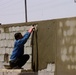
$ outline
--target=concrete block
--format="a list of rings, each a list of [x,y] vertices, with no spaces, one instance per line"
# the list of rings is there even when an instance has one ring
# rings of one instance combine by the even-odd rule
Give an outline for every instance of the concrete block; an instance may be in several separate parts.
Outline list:
[[[14,33],[9,33],[9,39],[14,39]]]
[[[52,70],[51,71],[52,73],[55,72],[55,64],[52,64]]]
[[[0,35],[0,41],[1,39],[1,33]]]
[[[12,32],[12,27],[9,27],[9,32]]]
[[[7,47],[7,40],[3,40],[4,44],[4,47]]]
[[[30,59],[26,62],[28,63],[32,63],[32,55],[30,55]]]
[[[25,26],[25,29],[26,31],[30,29],[31,26]]]
[[[5,36],[6,39],[9,39],[9,33],[6,33]]]
[[[0,28],[1,33],[5,32],[4,31],[4,28]]]
[[[46,71],[51,71],[52,69],[52,64],[48,64],[47,67]]]
[[[26,63],[23,67],[24,69],[29,70],[31,69],[31,63]]]
[[[19,31],[20,29],[20,27],[18,25],[16,28],[15,26],[15,31]]]
[[[5,54],[5,48],[0,48],[0,54]]]
[[[40,71],[39,70],[38,75],[54,75],[54,73],[49,72],[45,71],[45,72]]]
[[[36,72],[23,72],[18,75],[38,75],[38,73]]]
[[[5,75],[19,75],[20,74],[22,70],[20,69],[14,69],[16,70],[12,69],[11,70],[5,69],[0,69],[0,74]]]
[[[0,57],[0,61],[4,61],[4,55],[1,54]]]
[[[10,48],[5,48],[5,52],[9,54],[10,52]]]
[[[15,28],[15,27],[10,28],[13,30],[11,31],[16,31]]]
[[[0,42],[0,47],[4,47],[4,43],[2,39]]]
[[[21,31],[22,35],[26,34],[27,31],[22,31],[22,33]]]
[[[5,39],[5,33],[1,33],[1,39]]]
[[[13,48],[9,48],[9,54],[12,54]]]
[[[28,40],[25,45],[27,48],[27,46],[31,46],[31,39],[28,39]]]
[[[12,41],[10,40],[8,40],[7,45],[8,47],[12,47]]]
[[[25,46],[24,48],[24,54],[26,54],[27,53],[26,48]]]
[[[49,75],[45,73],[47,72],[38,72],[38,75]]]
[[[11,40],[11,46],[13,49],[14,45],[14,41],[16,40]]]
[[[24,26],[21,26],[20,29],[20,31],[24,31]]]
[[[26,53],[28,54],[32,54],[32,48],[30,47],[26,47]]]

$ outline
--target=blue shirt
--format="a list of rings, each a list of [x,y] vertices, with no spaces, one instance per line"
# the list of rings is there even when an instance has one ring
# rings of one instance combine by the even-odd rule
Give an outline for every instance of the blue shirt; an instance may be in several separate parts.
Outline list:
[[[10,60],[14,60],[20,57],[24,54],[24,45],[27,41],[30,35],[30,33],[28,31],[23,37],[22,39],[16,40],[14,44],[14,48],[12,54],[10,58]]]

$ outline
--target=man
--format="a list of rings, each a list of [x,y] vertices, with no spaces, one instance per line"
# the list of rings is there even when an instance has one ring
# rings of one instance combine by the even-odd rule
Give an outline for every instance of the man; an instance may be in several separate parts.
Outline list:
[[[12,52],[12,54],[10,58],[10,62],[8,63],[10,63],[10,67],[13,69],[21,69],[22,66],[28,61],[29,57],[29,55],[28,54],[24,54],[24,45],[27,41],[30,36],[30,35],[32,32],[34,28],[35,27],[31,27],[26,33],[23,37],[21,33],[15,33],[14,38],[15,36],[15,40],[16,40],[14,44],[14,48]]]

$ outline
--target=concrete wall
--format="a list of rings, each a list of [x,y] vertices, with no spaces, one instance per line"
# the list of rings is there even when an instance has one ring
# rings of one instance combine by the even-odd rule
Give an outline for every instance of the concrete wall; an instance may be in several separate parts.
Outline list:
[[[25,52],[30,54],[31,58],[32,57],[27,64],[30,64],[25,66],[26,70],[28,68],[32,69],[31,68],[29,65],[31,65],[34,71],[37,71],[42,75],[46,72],[49,75],[51,75],[51,73],[58,75],[73,75],[71,74],[75,75],[76,73],[76,63],[75,65],[76,61],[76,33],[75,34],[76,30],[76,18],[63,18],[65,19],[60,19],[44,21],[32,22],[27,23],[13,24],[2,26],[0,26],[0,49],[1,47],[0,52],[1,50],[0,54],[1,56],[0,60],[2,64],[4,61],[4,55],[5,53],[9,53],[10,54],[13,47],[13,40],[14,42],[13,34],[18,31],[23,32],[21,33],[25,33],[32,24],[37,24],[38,26],[38,30],[34,32],[32,36],[30,38],[25,46],[25,50],[26,50]],[[11,43],[10,45],[8,42],[9,40]],[[53,67],[50,65],[54,65]],[[31,46],[30,44],[31,42]],[[27,51],[28,49],[28,53]],[[5,42],[7,43],[4,43]]]
[[[76,75],[76,18],[65,18],[67,19],[62,19],[58,20],[57,35],[57,46],[56,61],[56,75]]]
[[[9,59],[13,49],[15,39],[14,38],[14,33],[19,32],[20,32],[24,35],[30,27],[31,26],[26,26],[12,25],[8,25],[10,26],[4,25],[6,26],[0,26],[0,68],[4,68],[3,64],[4,65],[6,63],[8,63]],[[24,52],[25,54],[29,54],[30,55],[30,59],[29,60],[26,64],[27,65],[22,66],[27,69],[31,69],[32,55],[32,49],[30,41],[31,43],[31,35],[30,37],[27,43],[26,42],[24,49],[25,47]],[[8,54],[10,55],[7,55]]]

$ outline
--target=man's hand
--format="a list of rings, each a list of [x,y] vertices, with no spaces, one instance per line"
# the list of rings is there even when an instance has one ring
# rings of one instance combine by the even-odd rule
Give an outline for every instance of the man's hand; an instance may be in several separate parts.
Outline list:
[[[33,26],[27,31],[30,33],[36,28]]]

